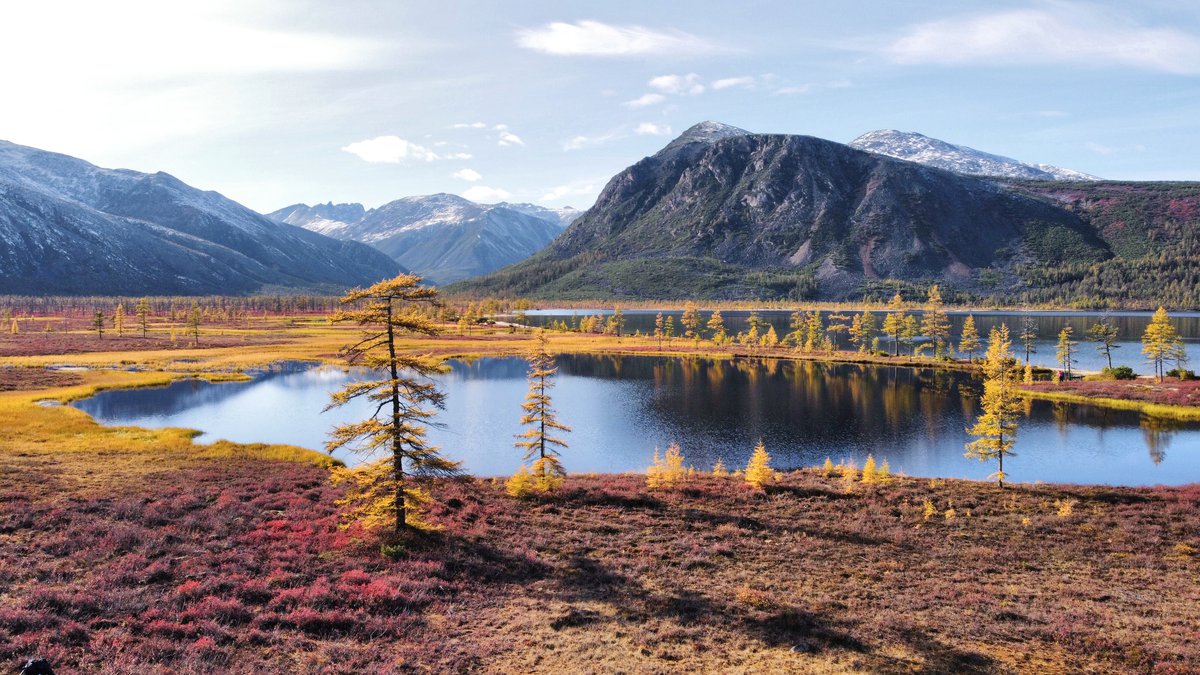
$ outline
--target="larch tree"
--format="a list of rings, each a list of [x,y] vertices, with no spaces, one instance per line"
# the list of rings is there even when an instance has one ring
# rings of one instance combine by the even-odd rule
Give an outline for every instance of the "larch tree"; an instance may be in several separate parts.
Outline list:
[[[920,336],[920,324],[915,315],[907,315],[904,318],[900,336],[902,341],[909,346],[914,356],[917,352],[916,338]]]
[[[410,334],[432,336],[440,331],[421,309],[436,302],[436,288],[420,285],[421,277],[404,274],[363,289],[353,289],[339,300],[344,307],[333,315],[334,322],[352,322],[366,329],[361,340],[342,349],[351,364],[363,366],[378,374],[375,378],[351,383],[332,395],[327,411],[361,399],[375,405],[369,418],[336,426],[325,448],[330,453],[345,447],[372,457],[381,451],[385,456],[371,460],[352,470],[341,470],[337,477],[351,486],[341,505],[348,507],[348,516],[370,528],[390,524],[396,533],[429,527],[421,517],[421,506],[429,500],[428,493],[413,482],[413,477],[448,476],[458,473],[460,464],[446,459],[426,439],[426,426],[446,400],[430,377],[444,370],[439,361],[431,357],[398,352],[396,344],[397,335]]]
[[[760,342],[763,347],[773,348],[779,345],[779,340],[777,332],[773,324],[770,324],[766,334],[762,336]]]
[[[725,342],[727,334],[723,319],[720,310],[714,310],[710,316],[706,328],[711,334],[711,338],[715,344],[719,345]]]
[[[520,423],[530,428],[517,436],[516,447],[524,449],[524,461],[533,460],[530,470],[539,491],[548,492],[560,486],[566,473],[559,459],[559,448],[567,447],[567,441],[552,434],[556,432],[571,432],[570,427],[558,421],[557,415],[552,406],[549,391],[554,385],[552,378],[557,371],[554,359],[548,350],[548,341],[544,332],[539,332],[533,349],[527,358],[529,365],[527,376],[529,390],[522,405],[523,414]]]
[[[1059,364],[1062,368],[1067,378],[1071,377],[1073,367],[1075,360],[1076,347],[1079,343],[1071,339],[1073,335],[1073,328],[1069,325],[1060,330],[1056,350],[1056,357]]]
[[[91,325],[92,329],[96,331],[99,339],[103,340],[103,333],[104,331],[106,318],[102,310],[98,309],[94,313]]]
[[[904,302],[901,294],[897,292],[887,306],[888,310],[883,323],[883,332],[891,338],[893,343],[893,355],[898,357],[898,351],[900,339],[904,331],[906,320],[906,314],[904,308]]]
[[[1142,351],[1154,367],[1157,379],[1162,382],[1165,376],[1165,365],[1175,354],[1181,342],[1177,331],[1164,307],[1160,306],[1151,319],[1142,337],[1143,346]]]
[[[807,314],[806,324],[805,351],[815,351],[821,348],[823,344],[825,333],[823,321],[819,311],[813,310]]]
[[[1087,334],[1089,338],[1097,343],[1097,350],[1106,357],[1108,370],[1112,370],[1112,350],[1120,347],[1117,343],[1119,335],[1119,330],[1107,312],[1100,316],[1097,322],[1088,328]]]
[[[948,315],[945,309],[939,286],[934,283],[930,288],[924,313],[922,317],[921,332],[934,342],[934,350],[935,356],[943,356],[948,354],[947,346],[950,342],[950,323]]]
[[[675,334],[674,316],[669,315],[665,318],[664,325],[664,335],[666,338],[669,345]]]
[[[123,303],[118,303],[114,313],[114,329],[118,336],[122,336],[124,331],[126,314]]]
[[[694,302],[686,302],[681,319],[681,325],[684,330],[684,336],[693,340],[698,344],[700,337],[700,328],[701,322],[699,312]]]
[[[789,325],[790,331],[785,337],[785,342],[789,342],[798,349],[802,349],[804,344],[807,324],[807,315],[798,308],[791,312],[789,319]]]
[[[1035,344],[1039,336],[1039,329],[1037,320],[1033,316],[1026,315],[1022,317],[1021,330],[1018,335],[1018,339],[1021,341],[1025,354],[1025,363],[1028,367],[1030,363],[1030,357],[1032,353],[1036,353]]]
[[[755,488],[762,489],[774,480],[774,470],[769,466],[770,458],[761,439],[760,439],[753,452],[744,473],[744,478],[747,483]]]
[[[142,297],[135,306],[135,316],[143,338],[147,337],[148,327],[148,321],[151,311],[150,303],[148,298]]]
[[[858,348],[859,352],[864,352],[868,350],[875,338],[876,332],[875,315],[869,311],[864,311],[854,317],[850,329],[851,340]]]
[[[202,322],[202,313],[197,301],[193,301],[189,312],[187,316],[186,324],[188,331],[192,336],[193,346],[198,345],[200,333],[200,329]]]
[[[658,343],[658,349],[662,350],[662,344],[665,333],[665,326],[663,314],[660,311],[655,318],[654,336]]]
[[[968,355],[969,362],[974,362],[975,352],[979,350],[981,343],[980,338],[973,315],[968,315],[964,320],[960,336],[959,351]]]
[[[1015,367],[1007,325],[1002,324],[991,329],[989,336],[989,344],[983,364],[984,390],[981,400],[981,412],[974,426],[967,431],[977,439],[967,443],[965,456],[983,461],[998,460],[998,471],[991,475],[997,478],[998,483],[1002,488],[1005,475],[1003,467],[1004,457],[1015,455],[1012,451],[1018,426],[1017,422],[1021,407],[1021,400],[1016,390]]]
[[[605,332],[614,335],[618,338],[622,337],[625,323],[623,312],[619,306],[614,305],[614,309],[607,322]]]

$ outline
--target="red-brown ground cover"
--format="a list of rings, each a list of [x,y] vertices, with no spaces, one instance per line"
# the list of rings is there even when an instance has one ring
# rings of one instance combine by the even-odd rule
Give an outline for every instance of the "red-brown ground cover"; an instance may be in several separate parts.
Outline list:
[[[82,378],[74,373],[49,370],[41,368],[9,367],[0,366],[0,392],[7,391],[23,391],[76,385],[82,382]]]
[[[246,345],[258,345],[275,344],[281,341],[280,337],[267,334],[221,334],[203,335],[196,346],[181,331],[174,343],[165,335],[156,335],[145,338],[131,334],[122,335],[108,334],[102,339],[93,334],[52,332],[48,333],[0,333],[0,357],[10,357],[48,355],[63,355],[89,353],[230,347]]]
[[[573,477],[557,499],[518,503],[487,481],[446,482],[434,487],[440,502],[430,515],[447,529],[399,560],[383,559],[371,537],[337,528],[334,501],[339,494],[319,467],[279,462],[75,453],[0,456],[0,665],[44,655],[64,672],[644,672],[1195,672],[1200,665],[1200,558],[1200,487],[1161,489],[1018,487],[1003,490],[979,483],[906,479],[846,490],[839,481],[810,471],[792,474],[763,494],[732,480],[702,477],[680,490],[648,494],[640,476]]]
[[[1159,404],[1186,406],[1200,406],[1200,380],[1187,380],[1181,381],[1175,378],[1168,378],[1161,382],[1151,378],[1140,378],[1135,380],[1097,381],[1073,380],[1060,383],[1046,382],[1038,382],[1022,385],[1022,388],[1035,391],[1059,392],[1094,398],[1109,398],[1142,401]]]

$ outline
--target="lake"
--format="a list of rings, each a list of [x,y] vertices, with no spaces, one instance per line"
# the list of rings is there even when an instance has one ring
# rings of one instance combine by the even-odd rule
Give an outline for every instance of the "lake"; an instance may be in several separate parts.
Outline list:
[[[730,468],[744,466],[756,442],[762,438],[777,468],[819,465],[826,457],[863,463],[868,453],[889,462],[893,471],[915,476],[985,478],[996,466],[963,457],[966,430],[978,413],[979,381],[965,372],[762,359],[711,360],[698,358],[561,355],[552,399],[562,421],[573,427],[562,461],[570,472],[620,472],[645,470],[657,448],[678,440],[688,463],[707,471],[718,457]],[[333,424],[362,418],[367,408],[350,406],[322,414],[330,392],[362,374],[335,367],[288,363],[257,373],[253,381],[214,384],[188,379],[163,388],[107,391],[73,404],[106,425],[195,428],[205,432],[202,441],[287,443],[320,450]],[[1015,446],[1018,456],[1005,461],[1010,480],[1138,485],[1200,482],[1200,425],[1154,422],[1131,412],[1035,400],[1027,405]],[[477,476],[509,475],[519,464],[519,453],[512,445],[526,388],[524,360],[510,357],[449,362],[450,372],[437,378],[448,402],[437,418],[445,427],[430,430],[430,438]],[[350,464],[359,459],[351,454],[338,454]]]
[[[992,326],[1008,324],[1015,354],[1024,361],[1024,349],[1018,338],[1023,321],[1027,318],[1036,325],[1039,338],[1030,357],[1031,364],[1057,369],[1056,348],[1059,332],[1066,326],[1072,326],[1074,340],[1079,341],[1074,370],[1098,371],[1107,364],[1094,343],[1087,340],[1087,328],[1099,320],[1100,312],[1074,312],[1040,311],[1016,312],[983,310],[970,312],[974,316],[977,329],[986,346],[986,338]],[[1110,312],[1109,316],[1119,331],[1119,347],[1113,350],[1113,366],[1127,365],[1143,375],[1154,372],[1141,353],[1141,338],[1153,312]],[[1185,343],[1192,370],[1200,366],[1200,312],[1179,312],[1172,314],[1172,321]],[[598,314],[607,316],[611,310],[581,309],[577,310],[546,309],[528,311],[526,323],[542,327],[559,320],[572,324],[580,317]],[[657,310],[623,310],[627,332],[653,333]],[[758,310],[760,317],[774,326],[780,338],[788,334],[790,310]],[[732,334],[748,329],[747,320],[750,312],[745,310],[730,310],[721,312],[727,330]],[[949,311],[952,341],[957,345],[964,320],[968,312]],[[825,326],[833,322],[831,315],[844,316],[836,322],[848,323],[855,312],[836,312],[822,311]],[[832,335],[840,349],[850,349],[849,337],[845,332]],[[679,321],[683,310],[662,310],[664,317],[673,315],[677,334],[682,332]],[[880,336],[880,349],[891,351],[890,339]],[[882,326],[885,312],[875,312],[877,328]],[[702,316],[706,322],[710,312],[702,310]]]

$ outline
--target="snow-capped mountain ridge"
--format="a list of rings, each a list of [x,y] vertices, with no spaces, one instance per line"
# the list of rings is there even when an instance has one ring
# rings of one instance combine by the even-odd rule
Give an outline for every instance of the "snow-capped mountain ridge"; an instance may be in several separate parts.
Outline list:
[[[452,194],[440,193],[431,195],[403,197],[371,210],[363,210],[360,204],[293,205],[268,214],[268,218],[296,225],[340,239],[370,244],[391,256],[405,267],[435,283],[442,284],[489,272],[525,258],[545,246],[582,212],[572,208],[551,209],[531,204],[480,204]]]
[[[884,129],[866,133],[851,141],[848,145],[854,148],[950,171],[964,175],[1011,179],[1034,180],[1097,181],[1102,179],[1086,173],[1045,164],[1033,165],[1011,158],[984,152],[965,146],[957,145],[918,133]]]
[[[74,157],[0,141],[0,293],[178,294],[253,293],[268,288],[322,289],[328,292],[385,278],[399,269],[393,261],[366,246],[332,239],[297,227],[274,222],[215,192],[197,189],[168,174],[101,168]]]

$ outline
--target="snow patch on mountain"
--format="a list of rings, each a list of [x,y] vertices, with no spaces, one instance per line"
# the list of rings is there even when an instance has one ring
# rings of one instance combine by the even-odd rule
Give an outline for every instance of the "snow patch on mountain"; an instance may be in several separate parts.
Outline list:
[[[583,212],[569,207],[552,209],[530,204],[480,204],[454,194],[441,193],[432,195],[404,197],[370,210],[362,210],[361,205],[293,205],[268,214],[268,218],[297,225],[340,239],[370,244],[391,256],[405,267],[437,284],[444,284],[491,271],[523,259],[541,249]]]
[[[1045,164],[1033,165],[1018,160],[981,151],[965,146],[953,144],[917,133],[892,130],[878,130],[864,134],[848,143],[851,147],[966,175],[1013,179],[1035,180],[1097,181],[1102,179],[1086,173]]]

